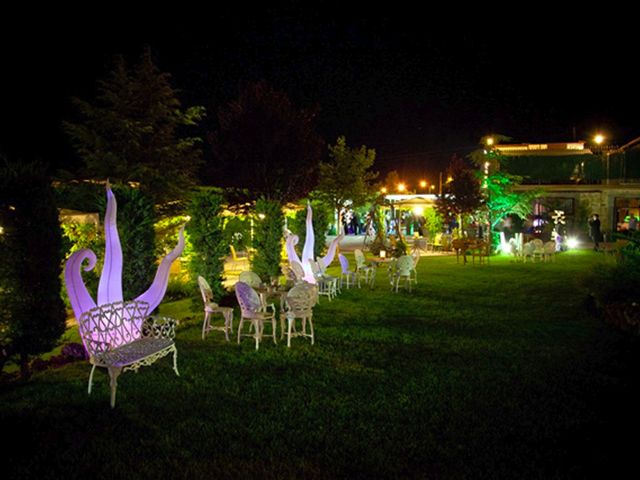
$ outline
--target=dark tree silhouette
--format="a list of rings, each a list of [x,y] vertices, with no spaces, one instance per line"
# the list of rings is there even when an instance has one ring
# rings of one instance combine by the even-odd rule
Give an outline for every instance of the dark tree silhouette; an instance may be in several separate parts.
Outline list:
[[[475,173],[471,168],[467,167],[462,159],[454,155],[447,170],[447,176],[451,177],[451,181],[447,182],[445,190],[442,194],[438,196],[436,203],[436,208],[447,222],[454,218],[472,213],[482,206],[483,198],[480,188],[480,182]],[[460,228],[462,231],[462,224]]]
[[[65,329],[65,308],[60,296],[60,282],[62,255],[61,232],[50,180],[43,166],[36,163],[9,163],[0,158],[0,251],[4,254],[0,266],[0,372],[6,360],[18,356],[23,379],[29,376],[29,355],[46,352],[52,348]]]
[[[275,90],[263,82],[248,85],[242,90],[238,98],[221,109],[218,114],[219,127],[211,136],[214,162],[208,170],[212,181],[217,185],[245,188],[249,190],[255,198],[261,197],[282,202],[292,201],[304,197],[315,185],[318,166],[324,143],[315,130],[315,110],[297,108],[284,92]]]

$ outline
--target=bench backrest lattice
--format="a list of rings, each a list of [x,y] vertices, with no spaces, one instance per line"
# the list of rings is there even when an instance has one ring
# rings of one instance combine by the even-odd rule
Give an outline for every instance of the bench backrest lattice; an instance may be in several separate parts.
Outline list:
[[[127,301],[104,304],[84,312],[79,321],[80,333],[86,349],[92,357],[130,343],[141,338],[143,334],[142,330],[143,322],[148,317],[149,303],[142,301]]]

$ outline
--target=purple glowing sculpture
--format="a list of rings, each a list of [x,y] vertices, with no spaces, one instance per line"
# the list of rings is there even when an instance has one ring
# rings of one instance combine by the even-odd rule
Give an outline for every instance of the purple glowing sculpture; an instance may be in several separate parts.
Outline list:
[[[287,256],[290,263],[294,261],[300,263],[304,269],[305,275],[304,280],[315,285],[316,281],[310,266],[309,260],[313,260],[314,246],[315,241],[312,222],[312,209],[310,203],[308,203],[306,221],[306,236],[302,254],[302,258],[298,257],[295,247],[299,241],[298,235],[288,235],[285,242]],[[343,239],[344,235],[339,235],[330,244],[327,254],[319,260],[327,267],[332,263],[339,242]]]
[[[67,291],[75,317],[79,320],[83,313],[99,305],[123,301],[122,284],[122,273],[123,257],[116,222],[116,214],[117,208],[115,196],[107,184],[107,206],[104,223],[105,233],[105,253],[104,264],[99,283],[96,303],[89,293],[82,279],[81,269],[84,261],[88,259],[88,264],[84,267],[84,271],[90,271],[95,267],[97,258],[94,252],[88,249],[82,249],[75,252],[68,259],[65,266],[65,282]],[[162,259],[154,279],[148,290],[134,300],[148,302],[150,312],[159,305],[166,292],[171,264],[180,256],[184,248],[183,226],[179,233],[179,240],[177,246]]]

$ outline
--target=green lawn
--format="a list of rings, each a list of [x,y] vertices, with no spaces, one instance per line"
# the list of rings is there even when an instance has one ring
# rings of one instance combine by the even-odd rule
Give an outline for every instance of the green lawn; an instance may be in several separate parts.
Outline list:
[[[257,353],[250,338],[240,345],[224,343],[222,332],[212,332],[204,342],[200,339],[201,311],[190,312],[188,300],[165,305],[162,312],[184,319],[178,338],[180,378],[174,375],[168,358],[135,374],[129,372],[120,376],[117,409],[110,410],[107,375],[99,370],[91,397],[85,392],[90,367],[86,361],[37,374],[29,384],[0,389],[0,424],[5,435],[3,478],[53,478],[90,476],[100,478],[268,478],[335,477],[522,478],[584,478],[605,475],[610,479],[635,459],[635,438],[639,434],[637,382],[638,341],[617,333],[587,313],[579,280],[601,257],[589,251],[562,254],[554,264],[511,264],[508,259],[494,259],[489,266],[457,265],[453,257],[424,257],[419,264],[419,284],[414,294],[389,292],[381,269],[375,290],[348,290],[329,304],[324,297],[315,311],[316,345],[311,347],[306,340],[295,339],[291,349],[265,341]]]

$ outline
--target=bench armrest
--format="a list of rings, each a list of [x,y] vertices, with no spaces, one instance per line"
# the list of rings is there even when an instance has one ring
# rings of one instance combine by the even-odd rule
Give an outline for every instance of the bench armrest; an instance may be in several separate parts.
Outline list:
[[[142,337],[166,338],[175,339],[175,328],[177,324],[177,320],[169,317],[149,316],[144,320],[142,327]]]

